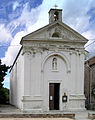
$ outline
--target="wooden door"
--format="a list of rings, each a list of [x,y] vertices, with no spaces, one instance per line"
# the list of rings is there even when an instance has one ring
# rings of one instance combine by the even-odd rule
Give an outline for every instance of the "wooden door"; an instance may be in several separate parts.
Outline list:
[[[50,110],[54,110],[54,83],[50,83],[49,86],[49,108]]]

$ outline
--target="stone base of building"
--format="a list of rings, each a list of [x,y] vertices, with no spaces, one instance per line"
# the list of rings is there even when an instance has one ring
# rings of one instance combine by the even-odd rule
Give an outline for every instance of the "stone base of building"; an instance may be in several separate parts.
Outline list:
[[[43,101],[41,96],[23,96],[22,99],[22,106],[21,110],[24,111],[32,111],[34,113],[40,113],[42,110],[42,101]]]
[[[49,105],[48,107],[49,103],[46,108],[45,106],[44,108],[42,97],[40,96],[23,96],[22,102],[22,106],[21,110],[24,111],[29,112],[29,111],[33,113],[52,113],[50,112],[55,111],[59,112],[57,111],[63,112],[67,112],[65,111],[69,112],[78,111],[82,111],[86,110],[85,107],[85,97],[82,95],[70,95],[69,97],[69,101],[68,99],[67,103],[61,103],[59,107],[59,110],[49,110]]]
[[[85,105],[85,99],[84,95],[70,95],[69,99],[69,103],[68,110],[71,111],[82,111],[86,110]]]

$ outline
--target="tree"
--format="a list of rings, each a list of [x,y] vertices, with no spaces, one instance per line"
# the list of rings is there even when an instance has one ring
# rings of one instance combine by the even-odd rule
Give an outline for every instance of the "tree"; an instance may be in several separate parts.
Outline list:
[[[9,68],[9,67],[4,64],[3,65],[0,59],[0,104],[6,103],[7,99],[6,93],[4,87],[3,89],[3,84],[4,78],[6,75]]]
[[[9,89],[7,88],[2,88],[4,89],[5,99],[6,100],[5,103],[9,103]]]

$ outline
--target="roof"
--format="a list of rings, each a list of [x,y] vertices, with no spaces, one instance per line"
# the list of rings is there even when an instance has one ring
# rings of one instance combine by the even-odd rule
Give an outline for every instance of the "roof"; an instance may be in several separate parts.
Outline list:
[[[54,10],[55,11],[62,11],[62,9],[57,9],[51,8],[49,11],[50,14],[50,11]]]
[[[95,56],[94,56],[90,58],[84,63],[88,63],[87,64],[91,65],[95,64]]]

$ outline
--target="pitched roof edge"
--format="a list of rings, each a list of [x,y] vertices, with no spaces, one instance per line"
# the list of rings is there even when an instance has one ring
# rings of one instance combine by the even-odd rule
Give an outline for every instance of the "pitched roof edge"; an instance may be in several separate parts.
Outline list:
[[[22,41],[26,39],[24,38],[31,34],[37,34],[37,33],[42,31],[42,30],[52,26],[56,24],[62,25],[64,27],[74,34],[82,39],[86,40],[87,41],[89,40],[83,36],[72,28],[62,22],[56,21],[56,22],[49,24],[45,26],[34,31],[28,34],[23,37],[22,38],[20,42],[21,45],[22,43]]]
[[[72,32],[79,37],[81,37],[87,41],[89,40],[82,35],[72,28],[70,27],[66,24],[62,22],[58,23],[61,24],[65,27],[70,31]]]
[[[10,73],[12,69],[18,58],[21,52],[22,48],[23,47],[21,47],[13,63],[9,72]]]
[[[85,63],[89,61],[94,58],[95,58],[95,56],[92,56],[92,57],[86,60]]]

